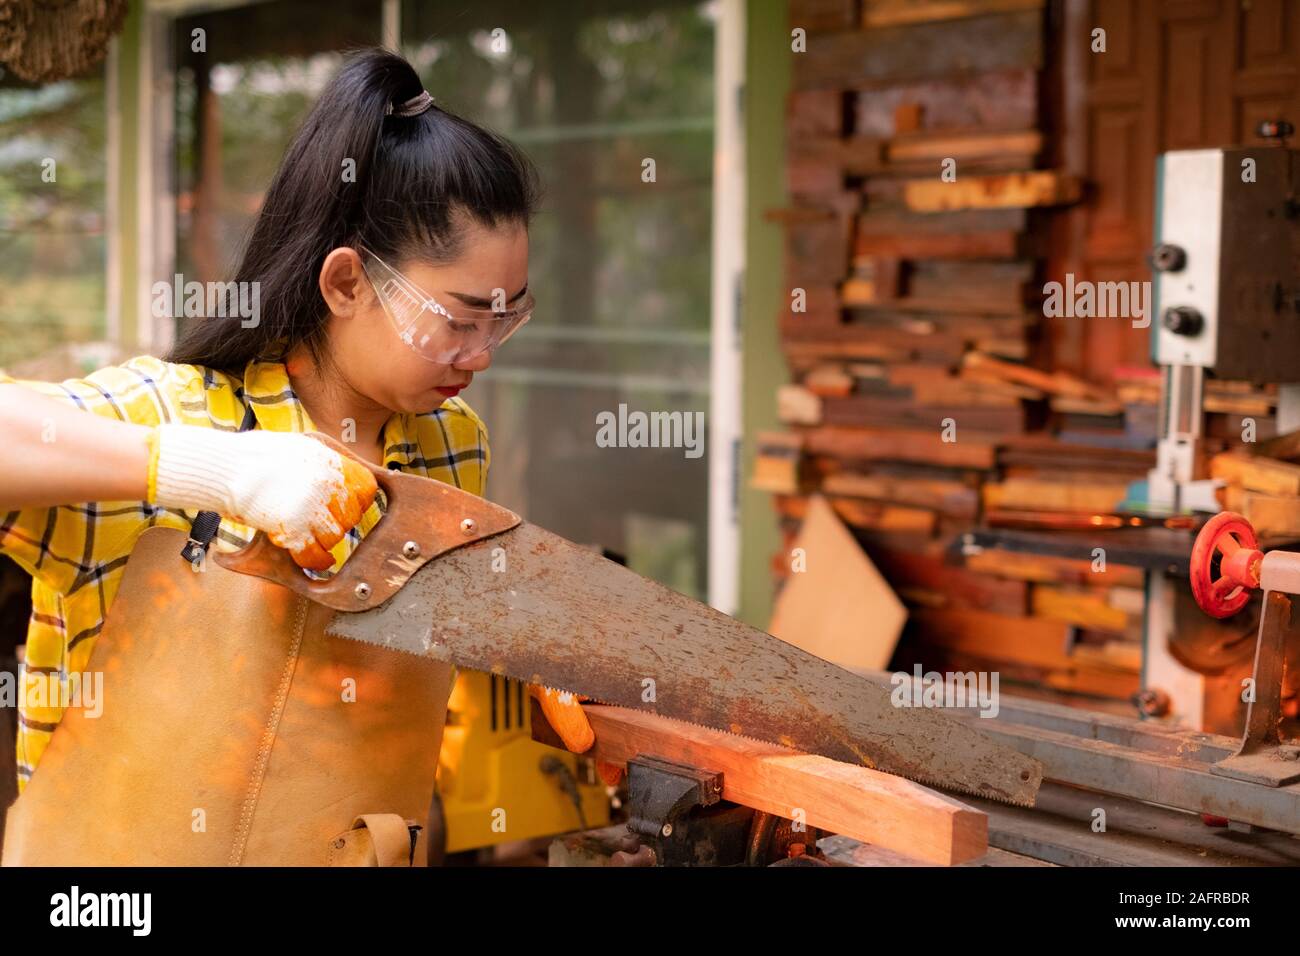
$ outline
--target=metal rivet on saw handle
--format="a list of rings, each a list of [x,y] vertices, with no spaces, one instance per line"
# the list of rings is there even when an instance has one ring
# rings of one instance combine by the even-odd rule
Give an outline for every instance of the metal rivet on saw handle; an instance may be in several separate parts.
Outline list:
[[[474,519],[470,518],[464,518],[460,524],[462,532],[467,535],[471,535],[475,533],[476,529],[476,523]]]
[[[369,584],[365,582],[361,582],[356,585],[354,592],[357,598],[363,601],[367,600],[370,596],[371,592],[371,588]]]
[[[403,546],[403,553],[406,558],[413,559],[419,556],[420,552],[420,547],[418,543],[412,540],[406,542]]]

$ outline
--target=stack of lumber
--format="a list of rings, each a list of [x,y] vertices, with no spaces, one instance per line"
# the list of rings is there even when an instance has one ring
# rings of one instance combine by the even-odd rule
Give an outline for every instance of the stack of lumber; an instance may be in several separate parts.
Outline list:
[[[1061,372],[1042,371],[1039,353],[1047,210],[1079,199],[1079,182],[1051,166],[1042,129],[1043,3],[1032,0],[861,0],[792,0],[791,27],[807,31],[806,52],[794,54],[794,86],[787,108],[787,207],[771,214],[786,230],[786,298],[778,322],[792,380],[776,394],[784,432],[760,435],[753,485],[773,492],[787,547],[772,563],[780,582],[792,576],[790,554],[813,495],[823,496],[908,608],[908,624],[892,664],[902,668],[999,670],[1003,677],[1075,693],[1126,698],[1138,689],[1141,573],[1113,566],[1099,574],[1083,563],[985,552],[952,564],[949,544],[992,510],[1112,511],[1153,463],[1154,418],[1135,408],[1131,424],[1115,393]]]
[[[892,666],[909,669],[998,669],[1005,679],[1096,697],[1126,699],[1139,688],[1142,581],[1138,570],[985,551],[953,564],[954,542],[974,526],[1065,527],[1126,509],[1131,487],[1155,465],[1161,375],[1155,367],[1112,369],[1104,386],[1050,367],[1043,303],[1048,270],[1053,213],[1080,198],[1080,183],[1052,164],[1063,148],[1038,123],[1054,106],[1045,100],[1043,0],[791,0],[791,30],[805,32],[805,50],[793,54],[793,87],[787,106],[787,207],[769,213],[784,228],[786,287],[777,322],[791,377],[775,394],[783,432],[760,434],[753,485],[773,493],[787,547],[772,560],[778,587],[792,575],[790,553],[813,496],[822,495],[907,607],[908,621]],[[1300,468],[1300,441],[1272,467],[1257,458],[1276,434],[1276,394],[1271,388],[1209,380],[1205,396],[1205,446],[1221,475],[1232,474],[1224,503],[1250,513],[1266,534],[1300,533]],[[869,650],[889,645],[887,628]]]

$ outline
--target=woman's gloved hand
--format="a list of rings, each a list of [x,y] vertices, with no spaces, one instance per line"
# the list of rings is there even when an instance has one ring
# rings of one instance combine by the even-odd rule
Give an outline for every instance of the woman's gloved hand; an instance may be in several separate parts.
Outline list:
[[[303,434],[256,431],[233,433],[198,427],[168,424],[154,428],[151,444],[148,500],[153,504],[176,509],[208,510],[265,532],[274,544],[289,551],[298,565],[318,572],[330,569],[334,563],[329,551],[360,519],[377,494],[376,480],[365,467]]]

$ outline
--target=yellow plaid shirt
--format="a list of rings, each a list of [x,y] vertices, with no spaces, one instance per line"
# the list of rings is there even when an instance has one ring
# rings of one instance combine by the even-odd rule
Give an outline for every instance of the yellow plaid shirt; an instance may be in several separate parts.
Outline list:
[[[31,776],[64,712],[60,702],[27,690],[35,683],[47,688],[56,673],[64,687],[70,674],[85,673],[94,644],[115,596],[134,544],[144,530],[157,525],[188,530],[195,513],[159,508],[140,501],[116,501],[23,510],[0,514],[0,549],[33,576],[32,605],[20,690],[17,753],[20,793]],[[253,361],[239,377],[195,366],[173,364],[146,356],[60,383],[17,382],[95,414],[148,426],[173,422],[237,432],[251,404],[257,429],[285,432],[311,431],[314,425],[293,390],[284,365],[277,361]],[[384,462],[387,467],[437,479],[482,496],[490,457],[486,428],[466,402],[453,397],[429,413],[393,415],[384,428]],[[228,551],[248,543],[254,531],[223,520],[215,546]],[[379,517],[374,507],[334,551],[337,566]],[[0,373],[0,382],[16,381]]]

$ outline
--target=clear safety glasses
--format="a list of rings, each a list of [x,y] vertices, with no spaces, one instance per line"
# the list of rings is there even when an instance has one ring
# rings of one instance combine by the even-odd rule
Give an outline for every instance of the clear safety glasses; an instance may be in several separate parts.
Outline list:
[[[502,303],[503,309],[482,309],[455,303],[450,310],[364,246],[358,246],[364,268],[382,306],[394,324],[402,340],[428,361],[440,364],[455,364],[496,349],[520,328],[531,316],[535,302],[531,292],[526,292],[513,303]]]

